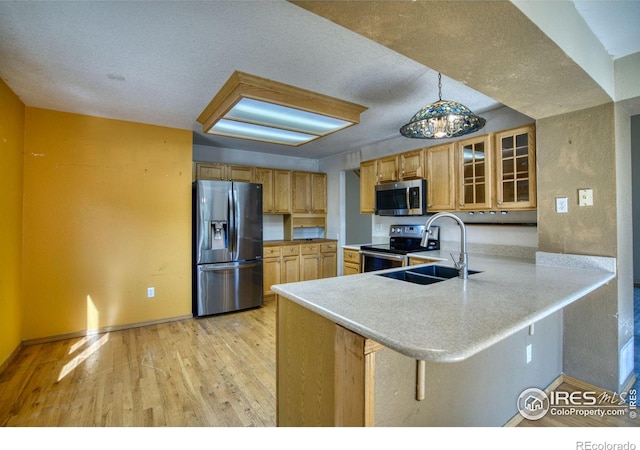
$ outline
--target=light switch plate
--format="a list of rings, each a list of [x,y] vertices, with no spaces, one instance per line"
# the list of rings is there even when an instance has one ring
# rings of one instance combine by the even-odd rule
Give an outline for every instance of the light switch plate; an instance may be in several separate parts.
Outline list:
[[[579,201],[579,206],[593,206],[593,190],[591,189],[579,189],[578,193]]]
[[[568,201],[567,197],[557,197],[556,200],[556,212],[559,213],[567,213],[568,211]]]

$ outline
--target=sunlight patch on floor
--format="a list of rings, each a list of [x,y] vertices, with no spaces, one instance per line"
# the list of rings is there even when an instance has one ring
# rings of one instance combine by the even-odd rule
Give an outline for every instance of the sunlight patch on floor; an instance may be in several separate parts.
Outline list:
[[[66,364],[63,367],[58,377],[57,381],[60,381],[93,354],[109,341],[109,333],[106,333],[99,339],[84,350]]]

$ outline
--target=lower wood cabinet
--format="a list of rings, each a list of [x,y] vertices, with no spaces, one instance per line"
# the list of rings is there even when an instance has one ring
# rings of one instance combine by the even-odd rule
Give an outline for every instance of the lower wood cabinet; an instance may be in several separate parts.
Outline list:
[[[312,280],[320,278],[320,244],[304,244],[300,246],[300,270],[301,280]]]
[[[270,288],[275,284],[282,284],[292,282],[312,280],[322,278],[333,277],[337,275],[337,242],[309,243],[301,244],[297,242],[284,244],[266,245],[263,250],[264,284],[263,290],[265,297],[274,295]]]
[[[337,276],[337,243],[325,243],[320,245],[320,278],[328,278]]]
[[[429,263],[435,263],[442,262],[441,260],[437,259],[433,259],[425,257],[410,256],[408,259],[408,265],[417,265]]]
[[[282,251],[282,259],[280,271],[281,275],[280,283],[286,283],[298,281],[301,279],[300,274],[300,249],[299,245],[283,245],[281,249]]]
[[[278,246],[269,246],[263,248],[263,296],[270,296],[276,294],[271,290],[271,286],[275,284],[279,284],[281,279],[281,248]]]
[[[352,249],[343,249],[343,275],[351,275],[360,273],[360,255],[359,251]]]

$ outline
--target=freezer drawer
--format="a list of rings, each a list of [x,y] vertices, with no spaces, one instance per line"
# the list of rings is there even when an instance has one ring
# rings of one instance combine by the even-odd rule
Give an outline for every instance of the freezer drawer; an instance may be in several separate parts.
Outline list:
[[[235,262],[197,265],[196,270],[193,309],[194,316],[203,316],[240,310],[263,305],[263,269],[261,260],[247,262]]]

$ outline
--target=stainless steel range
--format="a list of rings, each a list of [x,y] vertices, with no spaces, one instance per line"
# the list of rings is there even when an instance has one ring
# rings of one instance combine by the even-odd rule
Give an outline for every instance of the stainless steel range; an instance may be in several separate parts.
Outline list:
[[[423,247],[420,245],[425,229],[425,225],[390,225],[389,243],[381,244],[363,245],[360,247],[361,261],[361,272],[367,272],[405,266],[408,264],[408,258],[410,253],[420,252],[440,249],[439,231],[439,227],[435,226],[431,226],[427,247]]]

